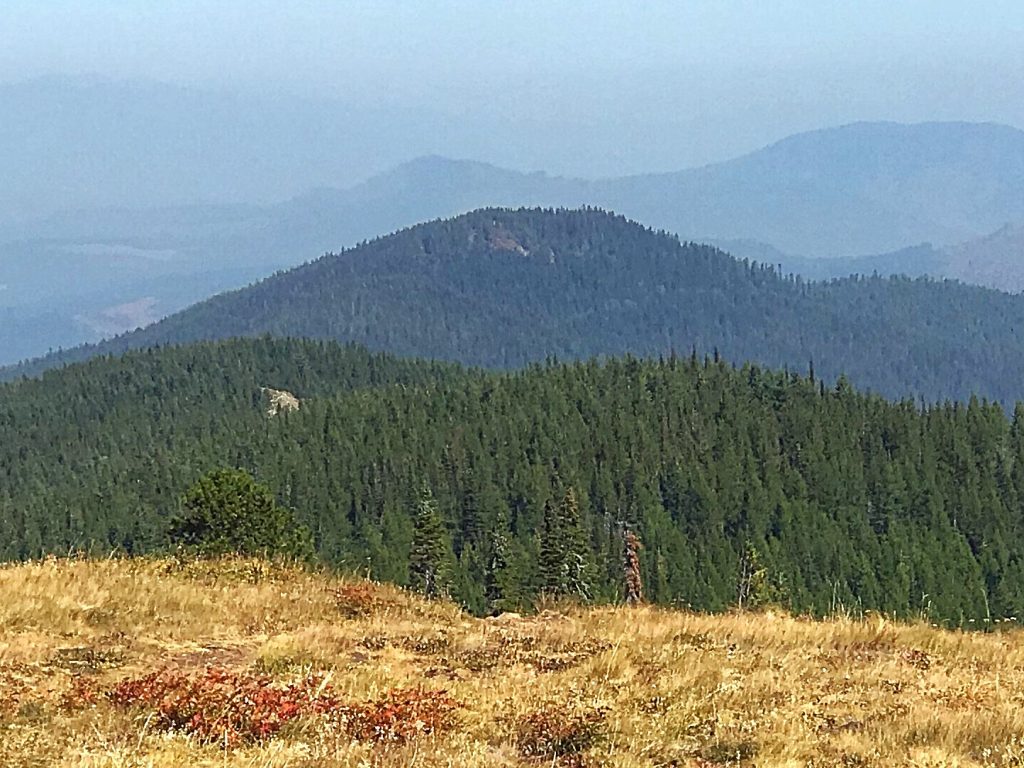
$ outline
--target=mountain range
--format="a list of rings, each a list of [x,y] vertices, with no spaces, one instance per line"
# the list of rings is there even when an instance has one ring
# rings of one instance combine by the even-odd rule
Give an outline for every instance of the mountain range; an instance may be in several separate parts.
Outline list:
[[[318,188],[277,204],[185,205],[159,208],[78,210],[7,225],[0,241],[0,365],[145,325],[221,290],[239,287],[269,273],[417,222],[459,214],[483,206],[602,206],[691,240],[715,242],[736,253],[814,278],[841,276],[854,272],[943,276],[1009,290],[1024,288],[1024,261],[1020,257],[1021,225],[1024,221],[1024,132],[1000,125],[956,123],[919,124],[867,123],[797,135],[735,160],[680,172],[593,181],[511,171],[483,163],[426,156],[346,189]]]

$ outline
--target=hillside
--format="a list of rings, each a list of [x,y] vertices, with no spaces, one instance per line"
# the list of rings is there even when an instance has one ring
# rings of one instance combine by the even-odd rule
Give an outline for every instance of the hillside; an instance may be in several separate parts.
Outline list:
[[[438,564],[459,603],[476,614],[531,605],[550,587],[607,603],[622,595],[621,565],[624,529],[634,530],[647,545],[639,559],[652,601],[720,611],[740,601],[779,601],[797,611],[822,615],[842,605],[965,625],[995,617],[1024,616],[1024,524],[1024,410],[1007,419],[1000,407],[975,402],[926,409],[857,394],[852,387],[688,357],[646,362],[630,359],[539,367],[504,375],[394,359],[332,344],[264,339],[144,351],[49,372],[41,379],[0,386],[0,560],[22,559],[83,548],[96,554],[153,552],[167,546],[167,523],[185,490],[205,473],[224,466],[250,470],[310,531],[323,561],[400,584],[411,583],[410,557],[423,508],[437,519]],[[268,419],[261,387],[288,391],[300,401],[299,410]],[[744,586],[743,571],[761,571],[759,588]]]
[[[972,394],[1009,403],[1024,397],[1024,299],[951,283],[880,279],[847,280],[829,284],[808,284],[782,278],[769,269],[740,262],[713,248],[686,243],[602,211],[491,209],[413,227],[274,276],[249,288],[215,297],[142,330],[99,345],[71,351],[6,373],[29,373],[66,361],[157,344],[264,334],[353,341],[396,354],[443,359],[490,367],[516,367],[554,355],[565,360],[617,354],[719,353],[727,360],[806,370],[810,362],[828,380],[846,373],[856,385],[891,396],[967,399]]]
[[[485,163],[425,156],[348,187],[337,174],[366,162],[375,153],[361,148],[358,163],[339,166],[339,155],[316,165],[316,187],[279,204],[217,205],[185,197],[186,205],[65,211],[0,230],[0,287],[0,312],[9,305],[18,330],[0,323],[0,364],[98,338],[94,327],[75,318],[95,316],[114,306],[152,298],[162,316],[223,289],[239,287],[254,277],[415,223],[488,206],[601,206],[691,240],[758,241],[797,258],[846,257],[895,252],[927,241],[937,248],[983,237],[1009,223],[1024,221],[1024,133],[1006,126],[950,123],[909,125],[866,123],[801,134],[742,157],[698,169],[594,181],[512,171]],[[181,147],[183,169],[202,162],[204,172],[187,174],[187,181],[226,177],[238,188],[255,189],[267,181],[249,180],[252,173],[285,171],[223,149],[222,137],[210,143],[228,160],[207,161],[208,146]],[[310,147],[357,148],[361,141],[316,136],[288,143],[304,156],[279,161],[305,164],[295,178],[309,178]],[[282,132],[295,119],[310,125],[340,125],[341,134],[353,129],[350,121],[310,119],[307,105],[298,105],[279,121]],[[976,252],[983,268],[927,272],[972,282],[984,273],[985,250]],[[179,169],[152,168],[138,158],[147,190],[174,189],[151,181],[165,171],[175,176]],[[276,158],[292,153],[276,152],[265,136],[249,149],[244,137],[240,151]],[[41,160],[30,152],[13,163],[39,181]],[[81,275],[65,297],[53,293],[71,268]],[[157,122],[184,135],[193,134],[175,118]],[[118,182],[117,189],[134,189],[136,178]],[[883,260],[878,272],[904,271]],[[205,112],[218,114],[223,105],[206,105]],[[66,187],[73,190],[85,182],[75,177]],[[141,207],[147,198],[139,192],[132,203]],[[331,134],[334,127],[301,130]],[[127,318],[119,330],[135,328]],[[16,185],[20,195],[33,184]],[[132,122],[121,133],[139,130]],[[1015,276],[1014,262],[1003,262]],[[197,285],[185,292],[178,284]]]
[[[814,622],[773,613],[712,616],[647,608],[577,609],[493,621],[469,618],[450,605],[424,602],[394,589],[238,560],[207,564],[169,561],[53,561],[0,569],[0,762],[6,766],[254,766],[337,767],[581,765],[638,768],[642,766],[815,765],[960,766],[974,768],[1014,765],[1021,755],[1019,693],[1024,681],[1019,630],[966,634],[869,618]],[[233,721],[224,700],[256,690],[261,694]],[[277,694],[288,684],[300,694]]]

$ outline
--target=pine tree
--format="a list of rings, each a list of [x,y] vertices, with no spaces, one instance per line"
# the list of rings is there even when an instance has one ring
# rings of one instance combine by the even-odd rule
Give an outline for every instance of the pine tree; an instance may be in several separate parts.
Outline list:
[[[762,608],[775,601],[776,592],[770,581],[767,568],[762,564],[760,553],[754,546],[747,542],[740,563],[737,588],[737,607],[741,610]]]
[[[485,597],[489,613],[497,613],[508,607],[509,591],[508,586],[509,572],[508,550],[509,546],[506,532],[498,527],[490,538],[487,559],[485,564],[484,581]]]
[[[570,485],[564,494],[560,508],[561,525],[565,538],[565,549],[564,572],[566,576],[566,593],[588,599],[592,592],[590,557],[591,549],[586,540],[580,509],[574,488]]]
[[[447,543],[447,536],[437,504],[429,487],[424,486],[417,504],[414,521],[414,532],[409,561],[410,582],[413,588],[429,597],[439,597],[447,595],[450,583],[449,547]]]
[[[590,547],[586,543],[578,501],[574,490],[570,485],[557,508],[550,500],[545,505],[539,561],[542,592],[552,596],[576,596],[586,599],[591,595]]]
[[[545,594],[554,595],[566,594],[567,589],[567,576],[565,572],[566,544],[560,517],[558,510],[549,498],[544,506],[538,563],[540,582],[540,591]]]
[[[459,517],[458,536],[456,544],[456,554],[461,556],[463,549],[467,546],[479,545],[482,534],[483,520],[477,490],[475,478],[472,470],[467,470],[465,474],[466,477],[462,491]]]

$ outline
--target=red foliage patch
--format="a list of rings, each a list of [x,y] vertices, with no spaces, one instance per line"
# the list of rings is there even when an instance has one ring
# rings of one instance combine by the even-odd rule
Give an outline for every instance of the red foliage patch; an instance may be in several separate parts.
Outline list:
[[[356,582],[342,585],[333,591],[336,608],[347,618],[354,618],[380,611],[390,606],[392,602],[380,587],[370,582]]]
[[[341,724],[352,737],[365,741],[400,743],[419,736],[439,733],[450,729],[457,723],[457,711],[463,706],[442,690],[425,690],[417,688],[388,690],[381,698],[364,704],[345,707],[341,713]]]
[[[207,668],[202,674],[190,676],[179,670],[161,670],[142,677],[123,680],[105,695],[114,706],[125,709],[142,708],[150,713],[153,725],[165,730],[186,733],[206,742],[221,742],[229,746],[260,741],[276,736],[285,724],[297,718],[318,715],[328,716],[353,738],[365,741],[397,743],[450,729],[456,723],[456,712],[462,706],[443,691],[412,689],[392,689],[376,700],[361,704],[342,704],[324,677],[313,675],[287,685],[275,683],[270,677],[246,672],[233,672],[217,668]]]
[[[93,707],[100,701],[101,693],[94,679],[84,676],[75,676],[72,680],[70,687],[62,694],[59,704],[61,710],[67,712],[88,709]]]
[[[6,668],[0,668],[0,717],[7,717],[16,714],[21,706],[28,700],[29,687],[25,681],[13,671]]]
[[[312,675],[289,685],[275,684],[270,677],[241,672],[237,673],[208,667],[201,675],[190,677],[179,671],[161,670],[140,678],[123,680],[106,695],[116,707],[127,708],[142,707],[154,713],[155,724],[164,729],[188,733],[203,741],[219,741],[230,745],[267,739],[277,734],[285,724],[301,716],[321,714],[339,709],[340,705],[324,678]]]

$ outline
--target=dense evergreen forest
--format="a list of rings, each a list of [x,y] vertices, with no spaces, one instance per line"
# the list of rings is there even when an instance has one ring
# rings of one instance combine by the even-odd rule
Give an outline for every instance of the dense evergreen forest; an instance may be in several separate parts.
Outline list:
[[[564,360],[606,355],[720,354],[724,359],[806,371],[811,363],[825,379],[846,374],[857,387],[895,397],[966,400],[972,394],[1010,404],[1024,397],[1024,298],[955,283],[899,278],[865,278],[813,284],[782,277],[769,267],[739,261],[714,248],[686,243],[599,210],[518,210],[488,209],[407,229],[277,275],[247,289],[215,297],[152,326],[95,347],[80,348],[6,372],[8,377],[95,355],[158,344],[265,334],[356,342],[377,350],[495,368],[516,368],[554,356]]]
[[[1000,406],[977,400],[925,407],[858,393],[849,383],[726,364],[696,355],[536,365],[508,374],[402,360],[323,342],[261,338],[132,352],[123,358],[103,358],[0,387],[0,559],[20,559],[77,548],[146,552],[166,546],[167,523],[186,488],[204,473],[222,467],[243,467],[268,486],[312,533],[318,553],[329,564],[405,584],[418,584],[427,559],[439,584],[476,613],[529,604],[543,591],[601,601],[622,598],[624,541],[632,531],[644,547],[638,553],[648,599],[709,609],[770,601],[819,614],[835,609],[875,609],[955,623],[1024,615],[1024,408],[1008,418]],[[300,409],[269,417],[260,387],[286,389],[301,398]]]

